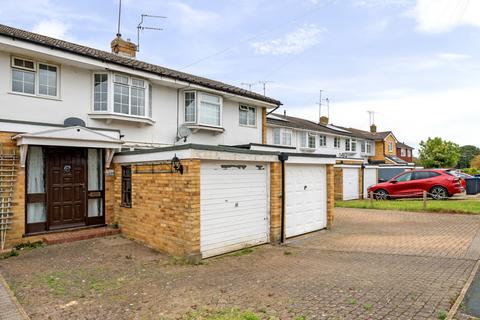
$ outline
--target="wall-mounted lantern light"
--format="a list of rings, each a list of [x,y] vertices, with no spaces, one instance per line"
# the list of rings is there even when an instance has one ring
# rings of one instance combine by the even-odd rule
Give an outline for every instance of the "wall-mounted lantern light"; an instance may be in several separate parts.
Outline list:
[[[173,172],[180,172],[178,173],[183,174],[183,165],[181,163],[179,158],[175,154],[171,161],[172,171]]]

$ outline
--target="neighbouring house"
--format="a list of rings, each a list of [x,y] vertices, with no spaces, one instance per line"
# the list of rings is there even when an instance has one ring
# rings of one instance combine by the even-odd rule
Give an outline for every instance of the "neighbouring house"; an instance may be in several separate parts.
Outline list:
[[[405,143],[397,142],[396,146],[397,156],[399,158],[407,162],[408,163],[413,163],[413,152],[414,148],[407,145]]]
[[[0,160],[1,230],[1,243],[8,247],[20,242],[36,240],[55,232],[117,224],[124,235],[155,249],[196,260],[253,245],[269,242],[331,226],[333,221],[334,168],[337,154],[326,152],[299,152],[293,147],[277,148],[268,144],[267,113],[281,105],[278,100],[223,83],[140,61],[135,58],[136,45],[117,36],[111,43],[111,53],[6,26],[0,25]],[[344,146],[349,133],[339,131]]]
[[[327,154],[336,156],[335,173],[335,200],[347,200],[358,199],[366,196],[366,189],[377,182],[377,165],[369,165],[369,159],[376,154],[376,146],[373,138],[357,134],[347,129],[329,124],[329,117],[321,116],[318,122],[314,122],[296,117],[272,113],[267,116],[267,144],[281,148],[287,148],[299,153],[318,154]]]

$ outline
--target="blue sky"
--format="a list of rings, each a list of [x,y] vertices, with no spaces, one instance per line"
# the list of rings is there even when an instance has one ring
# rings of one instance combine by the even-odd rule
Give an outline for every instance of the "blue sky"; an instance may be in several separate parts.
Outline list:
[[[321,88],[330,101],[330,119],[335,124],[368,129],[368,110],[376,111],[376,123],[380,130],[393,130],[399,140],[417,146],[419,141],[430,136],[439,136],[463,144],[480,144],[475,130],[479,124],[480,78],[480,1],[471,0],[258,0],[191,1],[123,0],[122,35],[136,41],[136,29],[141,13],[168,16],[164,21],[147,21],[150,26],[161,25],[164,31],[146,31],[142,33],[139,59],[222,81],[239,86],[243,83],[257,83],[252,90],[261,92],[260,80],[268,80],[267,94],[282,101],[288,114],[318,120],[318,92]],[[37,0],[10,1],[0,0],[0,23],[17,27],[107,50],[116,32],[117,12],[117,0],[85,1]]]

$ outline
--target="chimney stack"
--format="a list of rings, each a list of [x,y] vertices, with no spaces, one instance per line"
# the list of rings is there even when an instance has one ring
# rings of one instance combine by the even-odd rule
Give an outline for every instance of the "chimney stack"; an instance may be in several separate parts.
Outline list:
[[[111,43],[111,47],[112,53],[114,53],[120,56],[121,56],[134,59],[136,55],[137,47],[134,43],[130,41],[130,39],[125,40],[120,36],[122,35],[118,33]]]
[[[376,133],[377,131],[377,126],[374,124],[373,123],[370,127],[370,132],[372,133]]]
[[[329,121],[329,118],[325,116],[321,116],[319,120],[319,124],[327,126],[325,125],[328,125]]]

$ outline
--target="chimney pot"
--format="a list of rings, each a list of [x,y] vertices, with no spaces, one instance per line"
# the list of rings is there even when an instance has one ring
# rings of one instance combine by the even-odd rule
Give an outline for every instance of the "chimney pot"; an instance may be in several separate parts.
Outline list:
[[[374,124],[373,123],[370,127],[370,132],[372,133],[376,133],[377,131],[377,126]]]
[[[114,53],[121,56],[131,58],[135,58],[137,49],[137,46],[132,42],[128,38],[126,42],[124,39],[122,39],[120,34],[117,34],[116,38],[113,39],[111,43],[111,47],[112,53]]]
[[[329,121],[329,118],[325,116],[321,116],[319,120],[319,124],[327,126],[325,125],[328,125]]]

